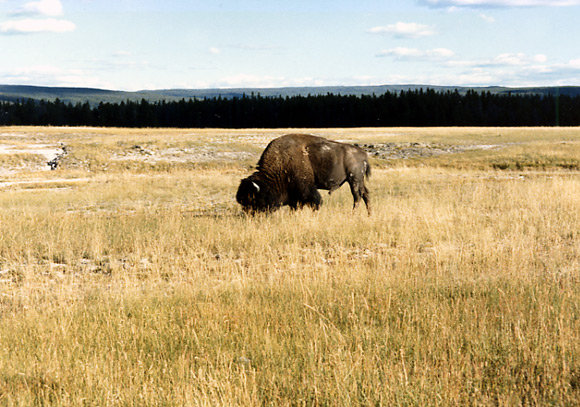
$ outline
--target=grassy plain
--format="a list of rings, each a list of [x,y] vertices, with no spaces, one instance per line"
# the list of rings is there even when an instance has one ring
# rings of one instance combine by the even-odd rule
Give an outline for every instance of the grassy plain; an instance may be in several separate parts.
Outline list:
[[[249,173],[269,139],[293,130],[138,130],[73,128],[0,128],[0,144],[65,144],[68,152],[55,172],[34,168],[0,172],[0,405],[119,406],[201,406],[500,405],[580,405],[580,128],[329,129],[303,130],[336,139],[370,144],[405,143],[481,146],[460,153],[390,160],[372,156],[373,174],[369,182],[375,213],[369,218],[363,208],[351,213],[352,199],[346,187],[327,197],[320,212],[282,210],[270,216],[244,217],[234,199],[238,181]],[[0,166],[38,162],[38,156],[19,155],[17,159],[0,161]]]

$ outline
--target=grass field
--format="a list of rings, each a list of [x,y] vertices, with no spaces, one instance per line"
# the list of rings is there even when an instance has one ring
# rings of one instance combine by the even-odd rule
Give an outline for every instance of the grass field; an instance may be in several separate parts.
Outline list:
[[[234,199],[238,182],[250,173],[264,147],[272,138],[295,130],[139,130],[72,128],[0,128],[0,144],[18,147],[18,154],[0,154],[0,405],[117,406],[352,406],[447,406],[580,405],[580,128],[317,129],[304,131],[364,145],[414,146],[414,153],[397,160],[370,153],[374,172],[368,184],[375,213],[369,217],[363,207],[352,213],[352,198],[347,187],[327,196],[319,212],[281,210],[269,216],[245,217]],[[55,171],[45,171],[42,154],[22,150],[63,146],[68,150]],[[431,155],[415,154],[436,144],[459,152]]]

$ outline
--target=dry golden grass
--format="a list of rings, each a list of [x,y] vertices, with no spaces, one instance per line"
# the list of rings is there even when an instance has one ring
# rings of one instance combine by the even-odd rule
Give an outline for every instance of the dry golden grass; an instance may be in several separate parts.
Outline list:
[[[375,162],[370,185],[375,213],[369,218],[363,209],[351,213],[352,198],[346,187],[327,197],[320,212],[282,210],[270,216],[244,217],[234,199],[239,180],[248,174],[268,140],[289,130],[144,130],[39,128],[9,128],[0,130],[0,143],[15,137],[40,143],[66,143],[70,151],[58,171],[19,173],[0,176],[0,405],[118,406],[346,405],[580,405],[580,171],[566,163],[579,161],[580,129],[361,129],[309,130],[336,139],[367,143],[408,142],[476,145],[500,144],[502,148],[443,156]],[[135,144],[165,160],[147,162],[148,154],[127,163],[116,158],[136,151]],[[190,157],[211,157],[192,164],[162,154],[171,148]]]

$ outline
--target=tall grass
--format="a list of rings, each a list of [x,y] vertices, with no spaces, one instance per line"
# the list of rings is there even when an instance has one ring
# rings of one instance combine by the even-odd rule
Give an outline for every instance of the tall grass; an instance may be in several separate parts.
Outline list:
[[[362,209],[352,214],[352,198],[346,188],[325,196],[320,212],[282,210],[270,216],[245,217],[233,198],[239,180],[251,170],[244,164],[226,163],[196,169],[176,166],[169,171],[115,170],[82,173],[66,167],[48,175],[64,179],[61,184],[5,187],[0,193],[0,405],[386,405],[580,405],[580,213],[580,176],[576,170],[531,168],[520,171],[501,171],[475,163],[472,167],[444,165],[446,159],[413,164],[403,160],[394,168],[376,166],[370,185],[375,213],[369,218]],[[542,142],[551,148],[573,137],[550,129]],[[337,138],[364,140],[361,132],[343,130]],[[474,138],[485,138],[490,129],[469,129]],[[67,177],[81,174],[85,180],[67,183]],[[457,129],[450,129],[449,143],[455,142]],[[157,140],[148,131],[135,136]],[[258,135],[247,149],[267,138]],[[69,144],[80,143],[83,139],[71,137]],[[422,143],[436,136],[421,135]],[[375,143],[384,136],[368,136]],[[444,138],[441,129],[429,130]]]

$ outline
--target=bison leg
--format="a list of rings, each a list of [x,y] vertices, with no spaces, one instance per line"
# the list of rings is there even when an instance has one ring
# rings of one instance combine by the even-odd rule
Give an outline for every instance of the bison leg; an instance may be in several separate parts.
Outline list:
[[[308,188],[304,188],[299,192],[297,202],[295,206],[299,207],[308,206],[314,210],[318,210],[322,203],[322,199],[320,194],[317,188],[313,185]]]
[[[310,198],[309,200],[309,204],[312,208],[314,210],[318,210],[320,207],[322,203],[322,199],[320,194],[318,190],[314,187],[311,190]]]
[[[315,186],[311,186],[310,188],[303,188],[298,190],[294,190],[289,196],[288,204],[292,210],[300,209],[305,206],[310,206],[313,210],[317,210],[320,208],[322,201],[321,195]]]
[[[365,185],[363,188],[362,197],[365,203],[369,217],[372,213],[370,202],[370,195],[368,190]]]
[[[353,212],[357,207],[360,202],[361,198],[363,199],[367,208],[368,215],[371,215],[370,199],[370,195],[368,190],[364,184],[364,180],[356,180],[354,177],[348,180],[353,197],[354,201],[353,208]]]
[[[306,192],[302,194],[301,204],[309,206],[314,210],[318,210],[322,204],[322,200],[321,196],[319,192],[315,186],[311,186]]]

